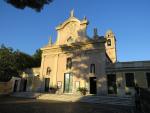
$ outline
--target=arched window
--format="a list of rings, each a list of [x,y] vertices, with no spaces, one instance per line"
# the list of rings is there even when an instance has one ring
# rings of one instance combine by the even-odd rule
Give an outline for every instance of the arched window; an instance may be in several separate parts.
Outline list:
[[[69,58],[67,58],[66,69],[71,69],[72,65],[72,60],[69,56]]]
[[[90,73],[95,73],[95,64],[91,64],[90,67]]]
[[[47,67],[46,75],[50,75],[51,71],[50,67]]]
[[[111,39],[108,39],[107,42],[107,46],[111,46]]]

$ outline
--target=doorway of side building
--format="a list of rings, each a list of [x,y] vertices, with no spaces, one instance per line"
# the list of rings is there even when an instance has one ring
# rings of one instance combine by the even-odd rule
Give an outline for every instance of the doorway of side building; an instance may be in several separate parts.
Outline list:
[[[14,87],[13,91],[16,92],[17,90],[18,84],[18,80],[15,80]]]
[[[96,94],[97,92],[96,77],[90,77],[90,94]]]
[[[45,78],[45,92],[48,92],[49,90],[49,88],[50,78]]]
[[[73,81],[73,77],[71,73],[65,73],[64,76],[64,93],[72,93],[72,89]]]
[[[117,94],[117,90],[116,79],[116,74],[108,74],[107,77],[107,82],[108,90],[108,94]]]
[[[23,90],[25,93],[27,86],[27,80],[25,78],[23,81]]]

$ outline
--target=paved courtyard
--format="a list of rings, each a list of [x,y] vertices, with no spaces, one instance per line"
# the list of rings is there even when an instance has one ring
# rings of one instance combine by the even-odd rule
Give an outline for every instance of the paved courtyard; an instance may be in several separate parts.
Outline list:
[[[133,113],[132,107],[120,106],[111,105],[95,104],[84,103],[74,102],[67,102],[49,101],[42,100],[28,99],[19,98],[9,97],[0,97],[0,113]]]

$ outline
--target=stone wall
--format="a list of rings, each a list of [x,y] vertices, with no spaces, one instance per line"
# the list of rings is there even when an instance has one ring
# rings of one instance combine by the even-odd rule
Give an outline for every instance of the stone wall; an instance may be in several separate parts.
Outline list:
[[[9,81],[7,82],[0,82],[0,95],[4,95],[12,93],[14,90],[14,86],[15,80],[18,80],[18,83],[16,91],[19,91],[20,82],[20,78],[15,77],[11,77],[13,78]]]

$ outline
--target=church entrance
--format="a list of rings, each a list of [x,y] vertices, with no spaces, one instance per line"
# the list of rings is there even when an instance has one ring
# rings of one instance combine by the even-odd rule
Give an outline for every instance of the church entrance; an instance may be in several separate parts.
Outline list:
[[[73,81],[73,77],[71,73],[65,73],[64,76],[64,93],[72,93],[72,89]]]
[[[90,94],[96,94],[97,92],[96,77],[90,77]]]
[[[45,92],[48,92],[49,90],[49,88],[50,78],[45,78]]]
[[[114,74],[108,74],[107,76],[107,80],[108,90],[108,94],[117,94],[117,90],[116,79],[116,75]]]

